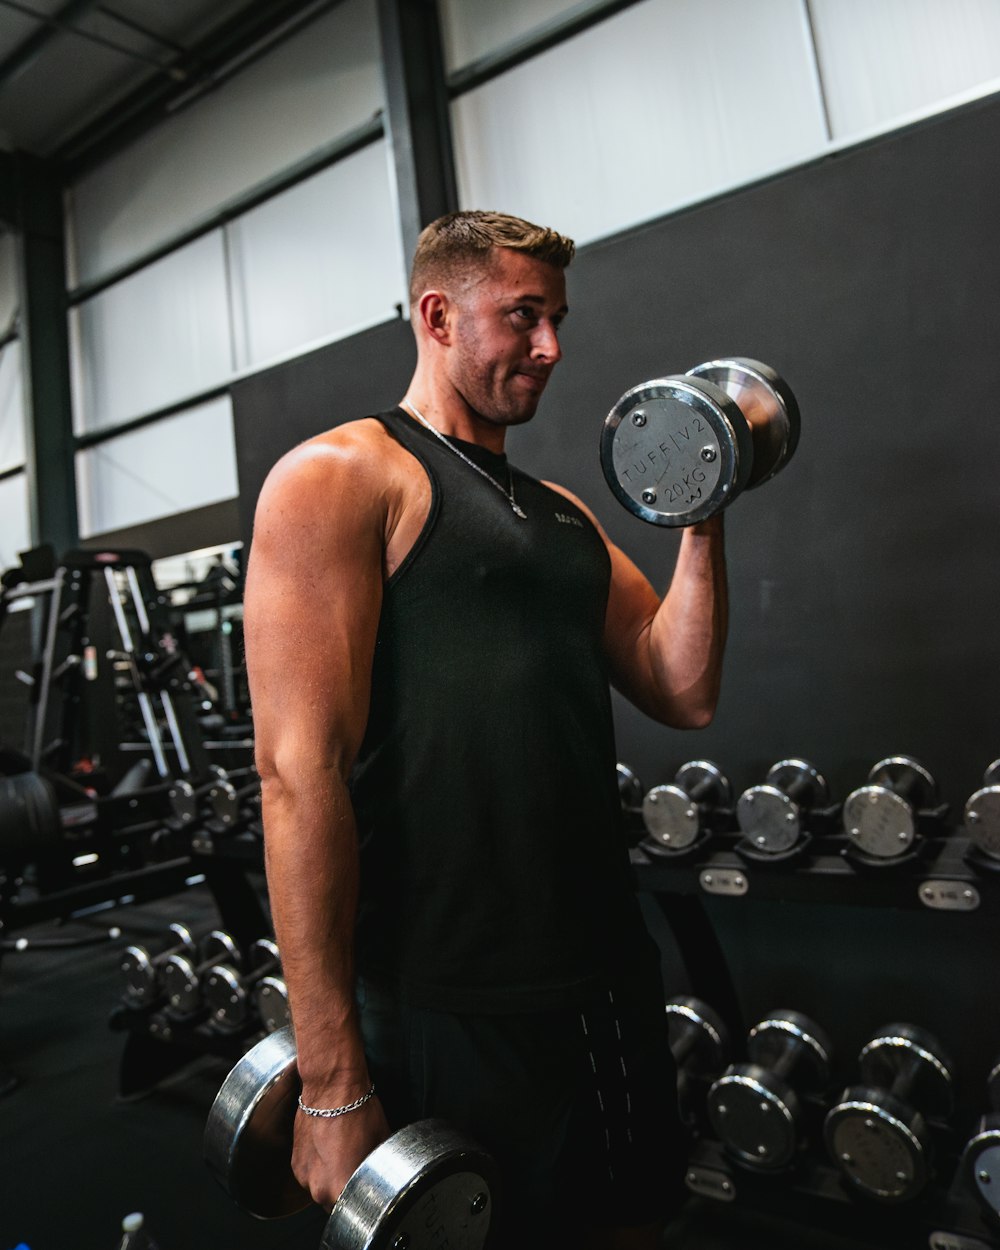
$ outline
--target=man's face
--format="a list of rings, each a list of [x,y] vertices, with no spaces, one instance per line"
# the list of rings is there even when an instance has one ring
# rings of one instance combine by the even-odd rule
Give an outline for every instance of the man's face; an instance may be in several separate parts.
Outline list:
[[[528,422],[533,416],[552,369],[561,357],[557,331],[567,311],[564,273],[557,267],[509,249],[494,249],[494,263],[482,278],[454,298],[455,329],[449,361],[449,379],[471,408],[490,424],[508,426]]]

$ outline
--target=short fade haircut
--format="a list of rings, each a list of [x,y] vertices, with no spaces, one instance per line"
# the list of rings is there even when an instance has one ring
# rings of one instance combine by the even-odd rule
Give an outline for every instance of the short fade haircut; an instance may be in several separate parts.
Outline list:
[[[576,253],[573,240],[549,228],[536,225],[518,217],[493,211],[469,210],[444,215],[428,225],[419,235],[411,271],[410,292],[411,307],[417,302],[424,291],[437,286],[456,288],[467,284],[477,271],[487,271],[494,248],[511,249],[565,270]]]

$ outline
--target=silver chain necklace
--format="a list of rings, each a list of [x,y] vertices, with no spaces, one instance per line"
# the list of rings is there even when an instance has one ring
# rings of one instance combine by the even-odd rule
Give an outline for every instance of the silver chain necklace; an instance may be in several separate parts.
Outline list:
[[[513,486],[513,478],[508,467],[509,489],[505,489],[497,480],[456,447],[438,430],[408,401],[402,400],[399,406],[407,411],[441,441],[447,448],[484,478],[507,499],[514,514],[522,519],[527,519],[527,515],[515,500]]]

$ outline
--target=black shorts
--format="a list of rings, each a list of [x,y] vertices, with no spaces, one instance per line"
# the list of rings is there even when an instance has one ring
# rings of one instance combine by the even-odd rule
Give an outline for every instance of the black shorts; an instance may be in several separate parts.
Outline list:
[[[571,1235],[600,1228],[642,1226],[661,1221],[678,1205],[681,1196],[685,1146],[678,1117],[675,1067],[669,1050],[662,991],[657,974],[595,993],[581,1007],[517,1014],[457,1014],[402,1005],[392,993],[364,981],[358,986],[362,1025],[371,1073],[390,1122],[394,1127],[433,1115],[467,1131],[496,1158],[502,1176],[499,1247],[569,1246]]]

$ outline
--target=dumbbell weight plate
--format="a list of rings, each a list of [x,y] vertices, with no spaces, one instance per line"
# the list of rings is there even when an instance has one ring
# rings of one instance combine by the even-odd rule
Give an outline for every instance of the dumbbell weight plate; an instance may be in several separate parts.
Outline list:
[[[254,1002],[264,1030],[268,1033],[273,1033],[290,1024],[290,1012],[286,985],[282,977],[271,976],[262,979],[254,988]]]
[[[791,458],[798,444],[800,432],[800,415],[794,396],[785,381],[769,365],[747,358],[730,358],[703,363],[688,372],[688,376],[698,377],[715,384],[735,401],[751,429],[753,452],[752,470],[745,486],[747,490],[755,488],[774,477]]]
[[[994,1112],[982,1118],[977,1131],[967,1144],[963,1153],[963,1166],[974,1191],[995,1217],[1000,1217],[1000,1115]]]
[[[348,1182],[325,1228],[323,1250],[386,1250],[395,1245],[412,1250],[432,1250],[447,1245],[459,1250],[481,1250],[491,1227],[497,1174],[492,1159],[454,1129],[434,1121],[423,1121],[398,1131],[368,1156]],[[287,1216],[308,1206],[311,1199],[294,1178],[291,1168],[292,1141],[299,1085],[294,1040],[290,1027],[270,1035],[247,1052],[226,1078],[210,1111],[204,1139],[204,1156],[211,1171],[240,1206],[259,1219]]]
[[[170,787],[167,797],[175,820],[184,826],[194,823],[198,815],[198,800],[193,786],[185,780],[177,780]]]
[[[824,1133],[828,1152],[846,1179],[869,1197],[888,1202],[906,1201],[920,1193],[929,1178],[929,1134],[921,1114],[890,1094],[864,1085],[848,1088],[826,1119]]]
[[[672,1052],[676,1052],[681,1043],[690,1037],[692,1043],[684,1046],[685,1052],[678,1064],[689,1076],[704,1077],[718,1072],[726,1062],[729,1051],[729,1033],[720,1016],[700,999],[689,996],[677,996],[667,1001],[665,1008],[668,1025],[668,1043]]]
[[[641,781],[635,771],[627,765],[619,762],[616,767],[617,780],[620,800],[623,808],[634,808],[640,806],[643,800],[643,790]]]
[[[156,999],[159,988],[156,958],[151,956],[144,946],[129,945],[123,953],[120,968],[125,984],[125,998],[127,1002],[140,1006],[147,1005]],[[178,953],[183,952],[193,956],[195,949],[194,939],[186,926],[179,923],[173,923],[168,926],[168,931],[174,940],[168,948],[177,948]]]
[[[934,780],[925,768],[909,757],[899,756],[886,759],[873,766],[868,777],[868,783],[848,796],[843,809],[844,824],[853,844],[866,854],[878,859],[892,859],[906,852],[912,846],[917,834],[917,810],[933,801],[936,790]]]
[[[638,384],[623,395],[608,414],[602,431],[600,455],[604,475],[615,496],[631,512],[645,521],[662,526],[688,526],[703,520],[729,504],[743,488],[751,473],[753,452],[750,428],[735,402],[718,387],[702,379],[675,375]]]
[[[643,822],[648,835],[643,844],[644,848],[655,852],[660,850],[679,851],[687,849],[694,844],[700,831],[701,822],[699,809],[687,793],[676,784],[655,786],[643,799],[642,806]]]

